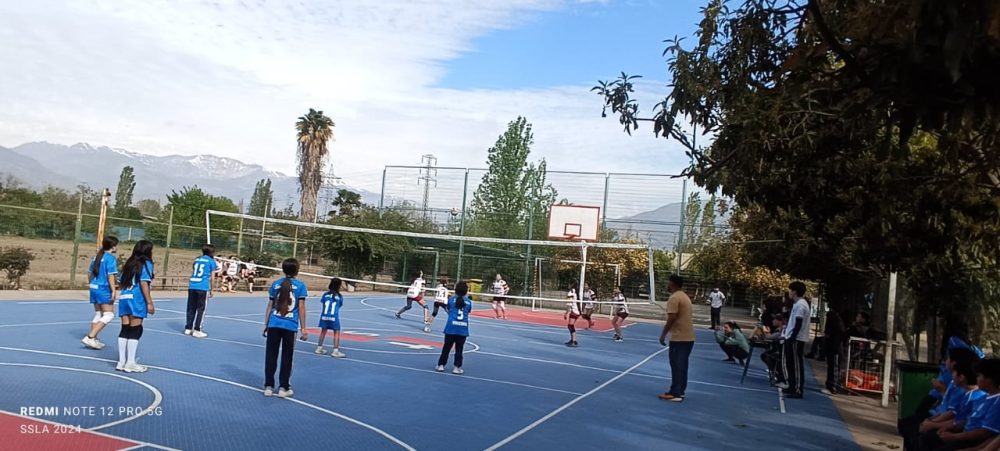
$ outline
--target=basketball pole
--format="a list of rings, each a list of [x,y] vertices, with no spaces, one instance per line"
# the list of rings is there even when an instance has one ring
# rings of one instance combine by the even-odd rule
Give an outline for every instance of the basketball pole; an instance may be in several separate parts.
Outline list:
[[[580,282],[578,287],[577,294],[578,300],[582,302],[583,297],[583,293],[585,282],[586,276],[587,254],[587,244],[585,240],[581,240],[581,260],[582,262],[580,274]]]
[[[101,206],[97,231],[96,238],[98,248],[101,248],[103,242],[106,223],[107,211],[111,195],[110,189],[105,188],[102,194]]]

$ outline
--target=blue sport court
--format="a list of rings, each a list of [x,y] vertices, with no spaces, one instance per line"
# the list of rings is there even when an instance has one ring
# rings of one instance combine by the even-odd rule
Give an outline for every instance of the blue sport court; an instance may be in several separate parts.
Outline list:
[[[633,323],[624,330],[625,342],[614,343],[604,321],[593,330],[580,330],[578,349],[562,345],[569,337],[558,312],[509,311],[510,321],[494,320],[485,303],[476,303],[466,353],[463,376],[434,372],[446,316],[439,315],[430,334],[424,333],[417,307],[396,321],[392,313],[403,304],[402,296],[351,294],[342,311],[344,360],[312,354],[318,335],[312,332],[309,343],[297,342],[291,383],[296,397],[289,399],[263,397],[264,339],[261,335],[266,297],[218,297],[209,301],[204,340],[183,335],[185,299],[157,299],[157,313],[147,320],[138,356],[150,372],[131,374],[116,372],[118,320],[100,334],[107,347],[97,352],[80,344],[93,312],[87,301],[0,302],[0,449],[46,450],[179,449],[190,450],[305,449],[420,450],[608,450],[757,449],[854,450],[858,448],[830,400],[818,393],[816,380],[809,381],[805,400],[786,400],[787,414],[779,413],[777,391],[769,386],[757,354],[745,384],[740,384],[741,367],[725,362],[709,330],[701,328],[692,358],[688,398],[679,405],[656,398],[670,385],[667,352],[656,342],[662,323]],[[318,320],[318,299],[310,297],[308,323]]]

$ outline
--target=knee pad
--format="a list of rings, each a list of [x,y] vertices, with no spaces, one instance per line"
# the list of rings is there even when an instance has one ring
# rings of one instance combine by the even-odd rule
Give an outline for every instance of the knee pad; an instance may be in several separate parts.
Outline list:
[[[136,340],[140,339],[143,334],[143,326],[141,323],[140,325],[131,327],[132,331],[132,336],[131,338]]]
[[[571,324],[567,326],[568,330],[572,333],[575,333],[576,331],[575,325]]]
[[[100,319],[98,321],[104,324],[105,326],[109,324],[114,318],[114,314],[111,312],[103,312],[101,315]]]
[[[128,339],[131,337],[131,326],[123,323],[121,326],[121,329],[119,334],[119,338],[123,338]]]
[[[92,323],[96,323],[99,322],[102,316],[102,313],[98,311],[97,312],[96,311],[92,320]]]

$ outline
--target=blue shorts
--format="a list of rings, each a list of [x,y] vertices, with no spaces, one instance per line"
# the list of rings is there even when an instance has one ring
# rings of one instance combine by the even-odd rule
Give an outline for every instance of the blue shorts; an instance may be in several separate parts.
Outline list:
[[[112,295],[110,290],[90,289],[89,294],[89,300],[91,304],[98,304],[100,305],[111,304],[112,300]]]
[[[322,329],[327,329],[337,331],[341,330],[339,319],[337,320],[324,320],[320,319],[318,327]]]
[[[119,301],[118,316],[121,317],[127,315],[136,318],[147,318],[147,308],[144,299],[138,299],[132,298],[126,299],[124,298]]]

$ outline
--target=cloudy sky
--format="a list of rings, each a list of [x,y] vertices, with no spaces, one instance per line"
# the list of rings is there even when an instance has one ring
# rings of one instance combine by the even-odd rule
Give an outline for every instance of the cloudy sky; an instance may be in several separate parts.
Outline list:
[[[687,160],[676,144],[652,137],[648,127],[628,138],[612,118],[600,119],[601,101],[589,88],[621,71],[645,75],[643,107],[647,113],[667,88],[662,39],[693,32],[703,0],[289,0],[193,1],[34,0],[0,1],[0,147],[40,140],[63,144],[86,142],[154,154],[212,154],[236,158],[289,174],[294,171],[294,120],[311,107],[325,111],[336,123],[332,155],[337,174],[354,183],[379,174],[385,164],[419,164],[422,153],[434,153],[442,166],[484,166],[486,151],[511,119],[524,114],[535,126],[534,158],[547,158],[550,169],[631,172],[677,173]]]

